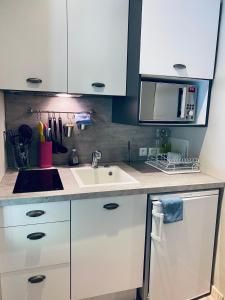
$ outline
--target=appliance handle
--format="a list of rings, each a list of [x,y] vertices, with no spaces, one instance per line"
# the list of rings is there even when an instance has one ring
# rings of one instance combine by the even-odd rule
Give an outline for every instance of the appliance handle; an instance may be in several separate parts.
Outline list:
[[[152,232],[151,235],[151,237],[152,239],[157,241],[160,242],[162,241],[162,229],[163,225],[164,215],[163,213],[158,213],[154,211],[152,211],[152,216],[155,218],[159,219],[159,233],[157,236],[156,234]]]
[[[184,87],[183,90],[181,102],[181,113],[180,118],[183,119],[185,118],[185,108],[186,104],[187,92],[187,87]]]
[[[183,89],[181,88],[179,88],[178,97],[178,104],[177,113],[177,117],[180,118],[181,116],[181,111],[182,101]]]

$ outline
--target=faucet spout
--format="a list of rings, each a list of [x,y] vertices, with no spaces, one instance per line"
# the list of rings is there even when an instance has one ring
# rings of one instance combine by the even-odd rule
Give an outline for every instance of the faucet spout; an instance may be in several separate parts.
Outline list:
[[[91,166],[94,168],[98,168],[99,162],[102,157],[102,155],[101,151],[97,150],[93,152],[92,155],[92,162]]]

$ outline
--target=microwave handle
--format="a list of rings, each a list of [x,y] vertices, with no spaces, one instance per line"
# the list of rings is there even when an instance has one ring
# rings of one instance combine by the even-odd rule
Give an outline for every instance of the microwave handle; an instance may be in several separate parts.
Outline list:
[[[181,88],[179,88],[178,97],[178,104],[177,113],[177,117],[180,118],[181,114],[181,109],[182,99],[183,89]]]
[[[183,88],[179,88],[178,98],[178,102],[177,117],[181,119],[184,119],[185,117],[185,109],[187,93],[187,88],[185,87]]]

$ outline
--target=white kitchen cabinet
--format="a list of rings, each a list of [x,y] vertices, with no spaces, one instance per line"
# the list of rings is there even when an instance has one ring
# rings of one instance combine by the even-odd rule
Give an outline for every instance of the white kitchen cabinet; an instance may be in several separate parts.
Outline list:
[[[10,273],[3,274],[1,277],[1,299],[4,300],[63,300],[70,300],[70,264],[64,264],[55,266],[26,271],[22,271]],[[32,279],[35,280],[34,276],[38,276],[39,282],[35,283],[31,283]]]
[[[20,205],[13,205],[0,207],[0,227],[7,227],[25,225],[40,224],[47,223],[51,223],[65,221],[70,221],[70,205],[69,201],[63,201],[61,202],[57,202],[39,203]]]
[[[220,0],[191,0],[187,1],[175,0],[143,0],[141,40],[140,69],[140,74],[147,75],[172,76],[176,76],[196,78],[212,79],[214,74],[215,57],[216,51],[220,6]]]
[[[1,43],[0,52],[0,89],[21,90],[42,91],[67,92],[67,23],[66,0],[20,0],[0,0],[0,39]]]
[[[135,195],[133,196],[126,196],[84,200],[76,200],[72,201],[71,212],[71,280],[72,295],[71,296],[73,300],[83,299],[137,288],[142,286],[143,282],[143,268],[144,254],[145,234],[146,212],[147,195]]]
[[[6,163],[5,146],[4,134],[5,130],[5,108],[4,95],[1,91],[0,93],[0,159],[0,182],[5,174],[6,168]]]
[[[68,0],[68,93],[89,94],[112,95],[126,95],[127,54],[128,28],[129,0],[97,0],[93,1],[89,0]]]
[[[15,271],[59,264],[70,263],[70,222],[66,221],[67,222],[62,222],[13,227],[3,228],[0,229],[0,273],[10,272]]]

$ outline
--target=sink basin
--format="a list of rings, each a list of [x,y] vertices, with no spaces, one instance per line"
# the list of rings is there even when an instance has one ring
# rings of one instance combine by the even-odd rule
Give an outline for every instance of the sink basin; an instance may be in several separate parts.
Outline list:
[[[105,186],[118,185],[125,184],[138,183],[138,181],[128,174],[118,166],[102,167],[94,168],[87,166],[88,167],[75,168],[71,168],[71,171],[76,180],[80,187],[84,187]]]

